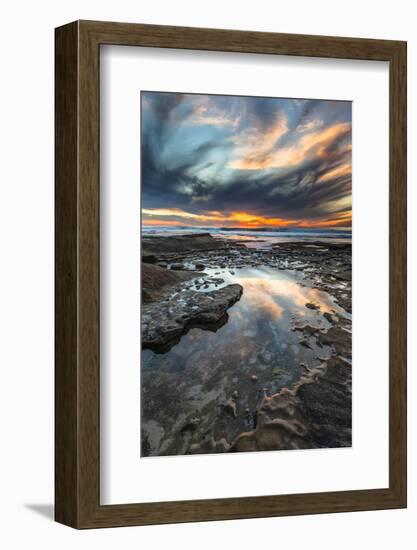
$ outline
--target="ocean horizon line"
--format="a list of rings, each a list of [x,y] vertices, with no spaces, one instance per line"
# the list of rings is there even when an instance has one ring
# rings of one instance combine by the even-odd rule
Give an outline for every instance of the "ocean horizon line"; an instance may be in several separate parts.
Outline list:
[[[305,227],[301,226],[285,227],[264,226],[262,227],[225,227],[221,226],[217,227],[211,226],[186,226],[156,225],[141,224],[142,229],[151,230],[162,229],[176,231],[180,230],[199,231],[203,231],[207,232],[214,231],[235,232],[240,231],[263,232],[292,232],[296,231],[303,232],[352,232],[352,227]]]

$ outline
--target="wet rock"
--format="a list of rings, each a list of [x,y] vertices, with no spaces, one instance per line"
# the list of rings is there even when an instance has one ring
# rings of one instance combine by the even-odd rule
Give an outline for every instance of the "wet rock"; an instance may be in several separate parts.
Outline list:
[[[142,263],[141,272],[142,270],[142,299],[143,303],[155,302],[166,298],[169,293],[176,284],[186,281],[194,277],[190,272],[180,271],[175,272],[158,265]]]
[[[173,270],[183,270],[185,269],[185,265],[181,263],[172,263],[170,267],[172,271]]]
[[[223,241],[214,239],[209,233],[198,233],[200,234],[178,235],[163,236],[155,235],[142,235],[142,260],[145,261],[144,257],[166,254],[186,254],[204,250],[205,251],[225,249],[225,244]]]
[[[305,324],[301,326],[295,326],[292,330],[302,332],[305,336],[309,337],[310,336],[315,336],[321,332],[318,328],[313,326],[308,323]]]
[[[181,429],[182,432],[189,431],[194,431],[199,425],[201,421],[201,419],[199,417],[195,416],[188,420]]]
[[[195,264],[195,268],[198,270],[204,270],[206,266],[205,265],[204,263],[200,262],[196,262]]]
[[[252,375],[251,377],[251,381],[255,383],[258,379],[259,378],[255,375]]]
[[[215,442],[213,438],[207,438],[198,443],[193,443],[190,447],[188,451],[189,454],[205,454],[212,453],[214,450],[215,446]]]
[[[208,283],[218,284],[222,284],[224,283],[224,279],[215,277],[211,277],[204,280]]]
[[[299,364],[307,371],[291,389],[284,388],[277,394],[264,398],[259,410],[259,426],[255,429],[240,435],[231,446],[231,450],[266,450],[272,448],[292,449],[297,448],[347,447],[351,445],[352,404],[351,385],[351,365],[348,359],[351,347],[351,334],[342,327],[332,327],[325,333],[319,333],[316,337],[326,345],[332,345],[337,353],[343,353],[344,357],[334,355],[317,367],[308,367],[306,363]]]
[[[257,416],[258,414],[256,410],[252,413],[251,413],[249,408],[247,407],[245,411],[246,414],[244,420],[244,424],[247,430],[253,430],[256,428],[257,422]]]
[[[151,455],[152,449],[150,445],[148,437],[146,433],[145,434],[143,430],[141,432],[141,454],[143,457],[147,457]]]
[[[215,441],[214,446],[214,450],[216,453],[227,452],[229,451],[230,447],[230,446],[226,439],[224,438],[219,439],[221,440]]]
[[[312,349],[312,347],[308,341],[309,340],[303,339],[299,342],[300,345],[309,349]]]
[[[232,397],[235,399],[237,399],[239,394],[237,390],[235,390],[234,392],[233,390]]]
[[[297,392],[297,396],[300,401],[299,409],[301,414],[307,419],[311,426],[310,439],[314,441],[314,447],[340,447],[351,446],[352,410],[351,381],[351,367],[337,358],[332,358],[328,361],[324,372],[311,384],[301,384]]]
[[[335,309],[326,314],[324,305],[317,314],[315,305],[322,302],[313,294],[305,294],[304,301],[312,304],[310,317],[314,317],[314,321],[306,322],[307,312],[291,319],[290,329],[301,332],[289,334],[288,349],[294,348],[294,362],[287,366],[284,351],[285,339],[272,348],[273,357],[260,356],[268,347],[263,341],[249,356],[235,360],[237,368],[244,359],[243,371],[235,368],[222,378],[225,371],[221,360],[212,362],[210,348],[194,352],[187,365],[197,368],[206,381],[191,401],[183,401],[187,386],[185,371],[174,374],[174,365],[169,355],[160,372],[155,371],[148,375],[153,388],[148,397],[145,410],[149,417],[156,418],[167,434],[158,444],[157,432],[143,434],[143,454],[159,455],[224,452],[243,450],[265,450],[349,446],[351,442],[351,404],[346,396],[351,394],[350,372],[351,318],[338,310],[338,305],[347,312],[351,311],[351,281],[336,277],[339,272],[344,276],[350,270],[350,248],[316,246],[312,251],[312,244],[289,243],[276,248],[270,257],[262,253],[252,254],[243,247],[239,258],[234,253],[232,245],[223,243],[223,251],[211,253],[184,253],[156,254],[156,262],[182,262],[193,267],[201,261],[213,275],[220,276],[217,265],[221,264],[226,268],[222,274],[248,266],[275,264],[275,268],[289,269],[298,268],[297,277],[301,286],[326,292],[334,299]],[[214,285],[207,272],[164,270],[173,276],[191,274],[193,288],[207,284]],[[186,326],[185,331],[195,325],[208,330],[215,330],[228,319],[227,311],[218,324],[191,320]],[[175,300],[187,298],[189,289],[178,296],[170,295],[170,301],[163,306],[179,305]],[[230,410],[221,408],[222,399],[226,402],[234,398],[237,416]],[[238,337],[249,343],[256,336],[245,329]],[[146,332],[152,328],[153,316],[146,313],[144,323]],[[188,418],[201,415],[201,424],[189,423]],[[201,402],[214,388],[217,393],[209,399],[211,403]],[[168,348],[181,338],[182,332],[167,343]],[[180,281],[181,286],[174,289],[178,292],[188,284]],[[259,372],[258,378],[251,382],[251,374]],[[268,392],[257,389],[267,384]],[[239,390],[239,398],[235,397],[233,390]],[[305,344],[316,352],[302,348]],[[298,338],[306,341],[299,346]],[[331,328],[339,328],[338,332],[332,332]],[[298,373],[299,381],[293,383]],[[184,313],[184,319],[188,319],[188,313]],[[274,365],[285,366],[282,370]],[[163,351],[163,346],[154,351]],[[160,387],[165,391],[154,390]]]
[[[324,334],[320,334],[317,339],[317,341],[321,346],[325,345],[330,346],[334,349],[336,353],[345,357],[351,359],[352,348],[351,341],[351,334],[339,326],[333,326]]]
[[[156,255],[152,254],[147,254],[142,252],[141,259],[142,262],[144,263],[148,263],[153,264],[156,260]]]
[[[335,320],[333,316],[333,315],[328,312],[324,312],[326,313],[323,313],[323,317],[329,322],[333,324],[334,322],[335,324]]]
[[[196,326],[210,330],[216,330],[227,321],[226,311],[241,298],[243,290],[242,285],[232,284],[220,289],[204,293],[188,290],[174,296],[168,302],[145,304],[142,309],[142,315],[148,319],[147,323],[142,323],[142,348],[157,351],[166,351],[190,328]]]
[[[231,415],[232,417],[236,418],[237,414],[236,409],[236,403],[234,399],[230,398],[225,402],[221,404],[221,407],[224,412]]]
[[[230,445],[224,437],[216,440],[212,437],[208,437],[197,443],[192,444],[189,449],[188,454],[197,454],[218,453],[222,453],[230,451]]]
[[[268,365],[272,361],[273,355],[271,351],[267,350],[263,350],[258,356],[261,363]]]
[[[308,448],[308,444],[304,439],[307,429],[300,421],[277,418],[269,421],[265,421],[251,432],[245,432],[241,434],[232,445],[231,450],[237,452],[258,451]]]
[[[257,413],[257,425],[249,431],[241,433],[231,445],[230,451],[256,451],[288,449],[351,447],[352,402],[351,389],[351,366],[344,361],[333,356],[327,362],[324,368],[310,368],[308,374],[302,376],[292,389],[285,388],[270,397],[264,397]]]
[[[316,310],[320,309],[320,306],[312,303],[307,303],[306,302],[305,307],[312,310]]]

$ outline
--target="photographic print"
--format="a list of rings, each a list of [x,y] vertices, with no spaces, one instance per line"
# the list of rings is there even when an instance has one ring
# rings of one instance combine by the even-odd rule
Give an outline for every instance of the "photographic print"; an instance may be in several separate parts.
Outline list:
[[[238,452],[350,447],[352,440],[352,306],[351,255],[352,187],[352,102],[346,101],[197,94],[151,91],[141,91],[141,347],[141,457]]]

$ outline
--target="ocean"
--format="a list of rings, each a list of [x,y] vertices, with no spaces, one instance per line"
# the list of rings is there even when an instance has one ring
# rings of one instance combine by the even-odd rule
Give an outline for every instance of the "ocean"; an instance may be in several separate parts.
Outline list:
[[[150,226],[142,225],[142,232],[145,234],[166,235],[173,234],[178,235],[202,233],[210,233],[214,238],[218,238],[244,241],[247,246],[251,247],[251,243],[258,248],[268,247],[277,242],[306,242],[311,241],[351,243],[352,233],[350,229],[345,228],[341,229],[329,228],[265,228],[249,229],[235,228],[191,227]]]

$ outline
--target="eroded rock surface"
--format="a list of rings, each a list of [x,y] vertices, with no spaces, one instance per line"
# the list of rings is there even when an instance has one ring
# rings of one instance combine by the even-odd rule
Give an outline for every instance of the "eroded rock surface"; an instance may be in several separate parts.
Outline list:
[[[146,263],[142,263],[142,299],[143,303],[155,302],[166,296],[169,292],[172,286],[193,278],[195,275],[189,272],[183,271],[174,271],[168,270],[161,266]]]
[[[208,233],[203,233],[199,234],[191,234],[171,236],[145,235],[142,238],[142,255],[143,261],[148,261],[152,262],[156,256],[160,256],[168,254],[174,254],[179,255],[196,251],[205,251],[218,250],[224,248],[225,244],[221,241],[215,239]]]
[[[175,295],[170,299],[160,303],[144,304],[142,314],[142,348],[165,352],[189,329],[196,326],[210,330],[215,330],[223,325],[227,310],[240,299],[244,288],[238,284],[232,284],[223,288],[209,292],[204,293],[190,290],[186,290]]]
[[[257,426],[254,430],[240,434],[230,447],[230,451],[254,451],[351,446],[351,408],[352,404],[351,381],[351,366],[337,357],[331,357],[323,367],[313,369],[290,389],[285,388],[271,397],[264,397],[257,416]]]

